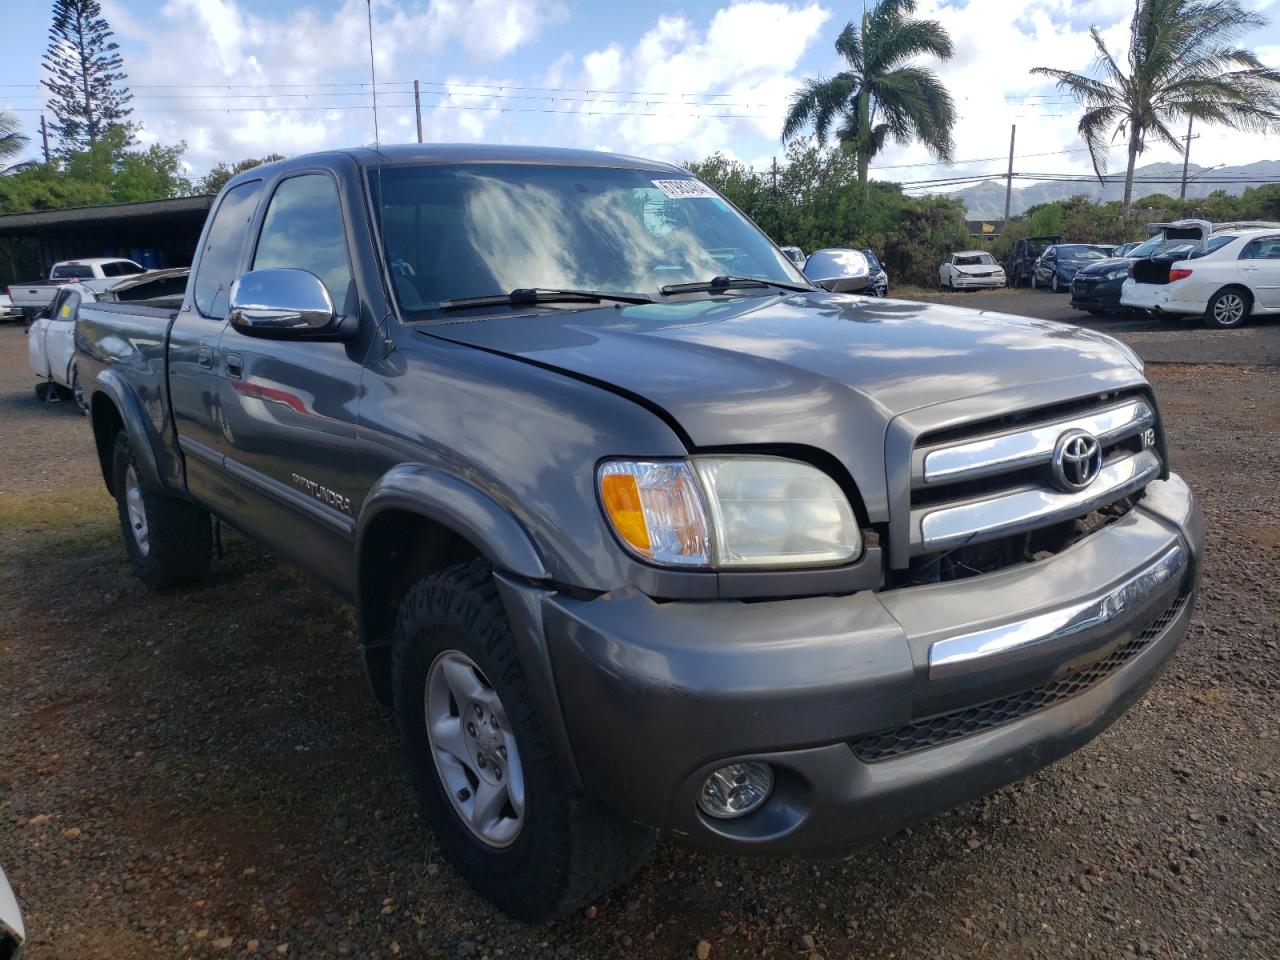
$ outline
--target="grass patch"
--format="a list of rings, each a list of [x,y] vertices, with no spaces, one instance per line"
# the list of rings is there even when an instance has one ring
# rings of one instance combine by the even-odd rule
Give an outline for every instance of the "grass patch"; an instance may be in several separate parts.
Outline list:
[[[103,526],[115,522],[114,501],[100,484],[68,490],[27,494],[0,492],[0,533],[33,532],[45,528],[65,529],[78,527]]]

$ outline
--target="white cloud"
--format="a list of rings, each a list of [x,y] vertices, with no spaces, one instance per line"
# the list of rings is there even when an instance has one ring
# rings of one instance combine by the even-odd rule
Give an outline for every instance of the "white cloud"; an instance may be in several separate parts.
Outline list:
[[[369,78],[366,5],[363,0],[347,0],[328,14],[304,5],[277,19],[262,15],[246,0],[167,0],[154,17],[144,20],[113,1],[105,12],[126,46],[128,79],[135,96],[136,118],[143,123],[142,143],[187,141],[189,163],[199,172],[217,162],[270,152],[292,154],[321,148],[373,142],[373,129],[366,84]],[[411,86],[396,81],[440,69],[434,59],[445,50],[461,50],[473,62],[498,61],[535,38],[544,27],[566,16],[561,0],[432,0],[414,5],[398,0],[374,0],[374,45],[380,92],[380,128],[402,140],[414,138]],[[452,82],[424,88],[424,123],[434,139],[478,139],[487,133],[486,115],[433,104],[490,105],[484,98],[436,96],[454,89]],[[196,83],[226,83],[225,87],[192,87]]]
[[[798,82],[797,66],[832,15],[817,3],[802,5],[754,0],[717,9],[703,30],[685,15],[660,16],[629,50],[616,42],[569,62],[557,61],[546,80],[583,90],[627,92],[595,96],[595,102],[580,102],[582,115],[564,119],[560,126],[576,138],[590,140],[607,136],[616,149],[676,160],[696,159],[716,151],[732,154],[734,143],[747,138],[776,140],[788,99]]]

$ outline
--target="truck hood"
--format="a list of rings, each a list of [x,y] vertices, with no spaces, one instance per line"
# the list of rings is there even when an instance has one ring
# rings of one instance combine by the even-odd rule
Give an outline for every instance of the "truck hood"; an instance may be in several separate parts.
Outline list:
[[[666,413],[696,448],[743,445],[804,445],[843,459],[856,479],[869,470],[884,486],[884,437],[888,422],[901,413],[934,404],[1062,378],[1092,378],[1105,385],[1118,368],[1135,380],[1139,377],[1124,348],[1109,337],[1062,324],[950,306],[819,292],[796,295],[596,308],[437,322],[421,329],[429,335],[521,359],[607,386]]]

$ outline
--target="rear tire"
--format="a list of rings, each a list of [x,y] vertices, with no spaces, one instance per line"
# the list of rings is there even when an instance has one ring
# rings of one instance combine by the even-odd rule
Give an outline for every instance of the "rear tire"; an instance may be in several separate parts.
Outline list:
[[[152,589],[165,589],[196,581],[208,571],[212,554],[212,534],[209,514],[189,501],[169,497],[151,488],[143,478],[124,430],[117,433],[113,456],[113,484],[122,532],[128,556],[137,576]]]
[[[1205,326],[1217,329],[1232,329],[1244,325],[1249,318],[1252,307],[1250,295],[1244,290],[1229,287],[1218,292],[1208,303],[1204,317]]]
[[[584,905],[628,880],[643,863],[651,844],[650,831],[616,818],[588,799],[574,795],[560,776],[536,713],[531,686],[522,669],[508,621],[488,564],[478,559],[442,570],[416,583],[401,603],[391,647],[394,707],[420,804],[443,852],[464,879],[502,911],[520,920],[541,921]],[[479,812],[480,803],[505,789],[507,793]]]

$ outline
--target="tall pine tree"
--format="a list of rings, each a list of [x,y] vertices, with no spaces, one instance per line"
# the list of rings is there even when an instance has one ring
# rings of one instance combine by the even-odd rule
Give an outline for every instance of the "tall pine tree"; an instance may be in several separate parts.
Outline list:
[[[41,81],[52,95],[48,105],[55,118],[51,126],[60,143],[60,151],[64,153],[98,141],[111,125],[123,125],[132,111],[128,105],[133,96],[124,84],[123,61],[107,20],[103,17],[98,0],[54,0],[48,47],[43,58],[43,66],[49,75]]]

